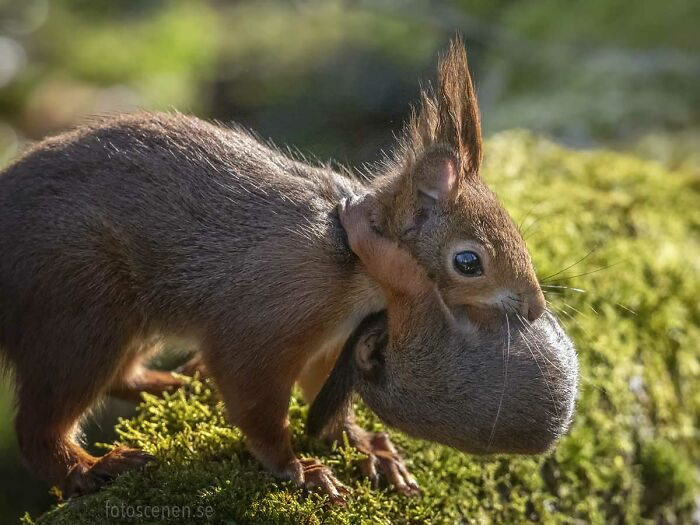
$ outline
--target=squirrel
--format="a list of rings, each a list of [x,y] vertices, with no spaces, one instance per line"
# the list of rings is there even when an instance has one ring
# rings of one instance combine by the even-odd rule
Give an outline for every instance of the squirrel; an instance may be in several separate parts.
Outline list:
[[[437,90],[422,92],[420,108],[410,119],[392,157],[367,180],[285,155],[239,127],[227,128],[180,114],[138,113],[99,120],[36,144],[4,170],[0,183],[0,356],[14,377],[16,404],[15,428],[21,453],[31,471],[61,489],[65,497],[92,492],[124,471],[144,465],[154,458],[142,451],[119,446],[100,458],[88,454],[77,441],[81,419],[101,396],[111,394],[135,400],[142,390],[156,394],[180,386],[178,377],[143,365],[171,336],[195,342],[204,367],[218,388],[231,423],[243,431],[249,450],[273,474],[293,480],[299,487],[318,488],[339,503],[346,488],[316,459],[300,460],[293,450],[287,413],[291,391],[297,382],[305,399],[311,403],[326,381],[345,343],[364,318],[386,308],[385,293],[350,249],[336,206],[343,200],[371,193],[375,207],[371,217],[386,236],[402,243],[434,282],[447,307],[477,324],[515,309],[533,324],[544,312],[544,299],[522,239],[502,206],[477,175],[483,155],[479,114],[464,47],[457,38],[439,62]],[[349,437],[373,458],[384,458],[379,465],[397,490],[415,494],[417,486],[387,438],[361,429],[346,409],[342,425]],[[486,266],[483,278],[471,279],[480,261]]]
[[[351,405],[351,394],[355,389],[368,406],[384,421],[412,436],[442,443],[472,454],[506,453],[535,454],[546,452],[568,428],[573,414],[577,388],[578,368],[574,346],[551,313],[546,312],[531,323],[515,309],[501,314],[503,322],[483,324],[476,329],[456,316],[445,303],[437,287],[414,257],[394,240],[381,236],[371,222],[376,204],[371,196],[340,204],[340,220],[347,234],[350,247],[359,258],[370,276],[380,285],[386,298],[386,311],[366,317],[348,340],[333,370],[309,411],[307,430],[313,435],[323,434],[326,429],[339,429]],[[493,268],[482,264],[482,273],[471,278],[481,279]]]

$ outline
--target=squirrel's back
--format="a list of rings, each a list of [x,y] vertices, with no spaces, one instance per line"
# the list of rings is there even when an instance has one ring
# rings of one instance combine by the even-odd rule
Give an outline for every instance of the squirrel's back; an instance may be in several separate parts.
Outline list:
[[[217,195],[222,188],[231,194],[246,193],[245,204],[261,202],[270,207],[278,197],[286,202],[302,203],[316,197],[337,199],[338,183],[343,187],[348,180],[330,171],[297,161],[262,143],[244,129],[221,127],[188,115],[159,113],[138,113],[101,119],[72,131],[39,142],[6,169],[0,179],[0,199],[7,203],[20,204],[23,197],[73,196],[76,200],[88,192],[94,200],[102,188],[106,191],[119,188],[121,193],[129,193],[130,188],[166,192],[170,195],[195,191],[202,194],[211,187]]]
[[[22,324],[8,312],[8,301],[37,312],[72,303],[86,309],[97,303],[119,303],[135,310],[172,318],[179,311],[186,315],[208,303],[231,303],[230,291],[236,289],[241,307],[250,309],[245,295],[262,302],[271,301],[296,279],[315,278],[348,255],[334,213],[335,202],[357,190],[358,182],[327,169],[307,165],[261,143],[244,130],[223,128],[185,115],[146,113],[108,118],[44,141],[31,148],[0,175],[0,292],[5,326]],[[274,289],[264,289],[262,282],[276,283]],[[318,265],[317,273],[309,262]]]

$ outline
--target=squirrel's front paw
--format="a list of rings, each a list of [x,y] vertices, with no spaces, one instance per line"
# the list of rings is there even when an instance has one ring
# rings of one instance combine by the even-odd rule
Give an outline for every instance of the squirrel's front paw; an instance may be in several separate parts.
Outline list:
[[[347,504],[343,496],[349,494],[350,490],[336,478],[330,469],[315,459],[307,459],[297,460],[289,465],[287,474],[299,486],[309,490],[316,490],[328,496],[331,503],[345,506]]]
[[[361,197],[354,197],[351,199],[343,199],[338,206],[338,212],[341,224],[345,230],[351,248],[357,253],[357,249],[362,242],[366,242],[376,237],[377,233],[373,230],[372,221],[372,216],[375,205],[375,200],[371,197],[366,195]]]

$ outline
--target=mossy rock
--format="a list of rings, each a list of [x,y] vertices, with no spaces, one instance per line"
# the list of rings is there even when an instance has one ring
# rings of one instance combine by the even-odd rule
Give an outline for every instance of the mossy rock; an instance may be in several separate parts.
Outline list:
[[[171,513],[168,522],[197,522],[226,523],[515,523],[524,521],[593,523],[690,522],[697,501],[700,413],[700,241],[700,182],[695,175],[667,171],[658,164],[610,152],[574,152],[519,131],[496,135],[489,141],[484,177],[497,190],[527,238],[540,277],[546,282],[550,307],[557,311],[578,346],[581,364],[581,383],[576,419],[570,432],[547,457],[472,457],[441,446],[392,433],[423,489],[423,497],[411,499],[383,489],[374,491],[359,475],[356,453],[345,447],[333,448],[303,435],[307,408],[295,398],[290,410],[296,450],[303,456],[318,456],[353,488],[347,509],[330,506],[321,495],[303,493],[290,483],[275,480],[247,453],[240,432],[225,423],[223,408],[211,386],[196,381],[164,399],[146,396],[135,417],[117,425],[122,442],[152,452],[160,460],[141,472],[127,473],[99,493],[62,503],[35,521],[42,524],[116,523],[120,521],[161,523],[162,517],[145,518],[147,512]],[[359,405],[359,418],[368,428],[382,428],[375,417]]]

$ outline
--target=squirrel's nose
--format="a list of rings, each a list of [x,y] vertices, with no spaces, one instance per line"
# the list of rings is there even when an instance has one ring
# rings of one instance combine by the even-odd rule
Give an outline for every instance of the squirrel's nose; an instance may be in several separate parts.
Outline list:
[[[545,299],[542,291],[538,289],[528,295],[525,301],[523,301],[523,310],[522,314],[531,322],[533,322],[539,318],[544,312],[546,307]]]

